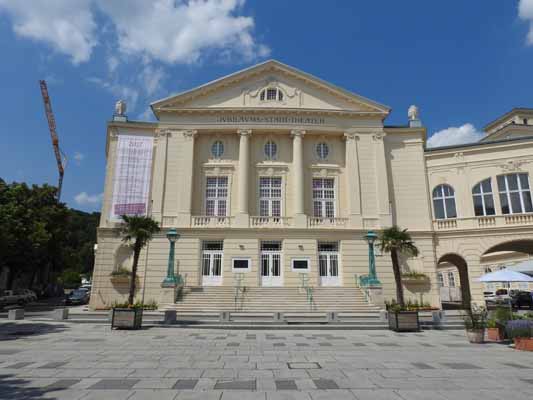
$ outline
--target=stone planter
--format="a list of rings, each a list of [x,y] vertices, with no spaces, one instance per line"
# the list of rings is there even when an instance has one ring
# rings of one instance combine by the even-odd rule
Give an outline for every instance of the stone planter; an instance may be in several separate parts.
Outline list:
[[[466,334],[468,339],[470,343],[474,343],[479,344],[484,342],[485,330],[486,329],[474,329],[470,330],[466,330]]]
[[[487,339],[490,341],[498,342],[502,342],[504,339],[504,333],[503,329],[499,328],[487,328]]]
[[[517,350],[528,351],[533,351],[533,338],[519,337],[515,337],[517,338],[514,338],[515,349]]]
[[[418,311],[389,311],[388,314],[389,328],[394,331],[398,332],[419,331],[420,327]]]
[[[130,284],[131,276],[129,275],[110,275],[110,279],[113,284],[118,285],[122,285],[126,284],[128,285]]]
[[[113,308],[112,313],[111,328],[128,329],[140,329],[142,325],[143,308]]]

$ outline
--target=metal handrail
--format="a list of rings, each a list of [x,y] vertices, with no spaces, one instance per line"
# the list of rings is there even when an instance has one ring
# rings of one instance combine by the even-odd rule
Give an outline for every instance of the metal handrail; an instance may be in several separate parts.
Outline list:
[[[313,288],[309,286],[309,278],[308,274],[300,273],[301,287],[302,288],[306,290],[306,297],[310,307],[311,311],[313,307]]]
[[[238,312],[239,293],[241,293],[241,291],[244,297],[244,286],[242,286],[242,282],[244,279],[244,274],[242,273],[235,273],[234,279],[236,284],[235,285],[234,306],[234,310]]]

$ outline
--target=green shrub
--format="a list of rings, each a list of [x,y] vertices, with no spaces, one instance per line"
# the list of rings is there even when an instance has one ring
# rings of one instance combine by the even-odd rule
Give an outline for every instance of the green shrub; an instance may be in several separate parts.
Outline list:
[[[422,280],[425,279],[429,279],[428,275],[415,271],[410,271],[402,273],[402,278],[411,279],[418,279]]]
[[[64,288],[69,289],[73,289],[78,288],[81,284],[81,277],[80,273],[72,270],[64,270],[59,279]]]
[[[152,310],[157,310],[158,306],[158,303],[154,300],[152,299],[146,303],[142,303],[142,302],[138,300],[133,304],[131,306],[126,302],[113,302],[111,307],[114,308],[131,308],[135,309]]]

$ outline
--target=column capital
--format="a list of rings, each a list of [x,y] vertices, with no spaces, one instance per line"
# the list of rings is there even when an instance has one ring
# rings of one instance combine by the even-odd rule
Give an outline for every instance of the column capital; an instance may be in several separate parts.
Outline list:
[[[194,139],[198,132],[197,130],[190,129],[188,130],[168,130],[170,134],[176,133],[179,134],[183,135],[184,138],[190,140]]]
[[[383,141],[383,140],[386,135],[387,134],[383,131],[377,131],[372,134],[372,137],[375,142],[376,141]]]
[[[237,133],[242,137],[248,137],[252,135],[252,130],[250,129],[237,129]]]
[[[294,129],[290,131],[292,137],[303,137],[306,133],[306,131],[302,129]]]
[[[360,137],[358,133],[355,132],[357,131],[352,130],[348,130],[344,132],[344,138],[346,141],[353,140],[359,140]]]

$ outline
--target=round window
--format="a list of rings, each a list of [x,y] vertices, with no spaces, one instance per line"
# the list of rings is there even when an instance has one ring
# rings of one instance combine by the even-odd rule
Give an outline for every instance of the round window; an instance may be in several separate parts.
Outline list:
[[[268,141],[265,145],[264,150],[265,156],[266,154],[267,159],[273,159],[276,157],[277,151],[277,147],[276,143],[272,141]]]
[[[223,155],[224,151],[224,145],[222,141],[217,140],[212,144],[211,151],[212,155],[216,158],[220,158]]]
[[[316,152],[319,159],[323,160],[327,158],[329,154],[329,148],[327,144],[328,143],[320,142],[322,143],[318,143],[316,147]]]

